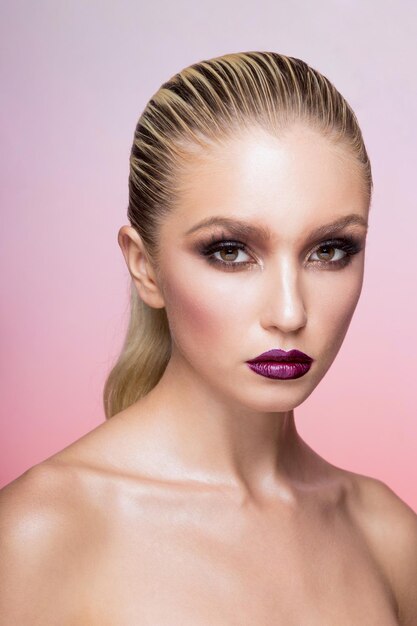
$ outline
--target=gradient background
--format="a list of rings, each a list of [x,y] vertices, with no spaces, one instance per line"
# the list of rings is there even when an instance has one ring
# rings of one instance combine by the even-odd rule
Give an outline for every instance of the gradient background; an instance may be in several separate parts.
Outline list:
[[[416,318],[416,245],[417,215],[415,183],[417,132],[417,10],[412,2],[325,0],[320,2],[224,0],[161,2],[86,0],[12,0],[1,3],[1,246],[1,419],[0,486],[9,482],[34,465],[71,443],[104,421],[101,395],[105,377],[120,349],[128,319],[130,278],[117,242],[117,231],[126,218],[128,160],[135,124],[150,96],[173,74],[193,62],[230,52],[249,50],[272,50],[303,59],[326,75],[349,101],[358,116],[373,167],[374,183],[363,292],[341,351],[320,385],[296,412],[297,429],[310,445],[334,464],[381,479],[417,511]]]

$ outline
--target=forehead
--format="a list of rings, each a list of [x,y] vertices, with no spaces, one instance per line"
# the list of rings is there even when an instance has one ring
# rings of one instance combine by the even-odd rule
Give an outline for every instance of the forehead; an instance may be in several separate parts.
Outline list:
[[[273,232],[297,236],[302,228],[313,228],[323,222],[329,222],[350,213],[361,214],[365,219],[369,210],[360,166],[347,148],[342,145],[336,145],[315,130],[304,125],[293,126],[281,139],[261,130],[248,131],[198,156],[187,164],[180,175],[180,199],[172,224],[183,232],[190,229],[196,223],[216,215],[245,220],[264,226]]]

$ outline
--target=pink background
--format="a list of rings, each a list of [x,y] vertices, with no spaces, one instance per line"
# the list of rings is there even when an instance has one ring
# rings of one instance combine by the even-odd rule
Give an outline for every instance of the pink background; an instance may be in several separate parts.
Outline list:
[[[2,91],[1,168],[1,425],[0,482],[2,486],[98,425],[104,418],[101,395],[106,374],[121,347],[128,316],[128,274],[117,240],[117,231],[126,219],[128,159],[135,123],[149,98],[174,72],[201,59],[242,50],[271,50],[302,58],[327,75],[353,106],[362,128],[373,167],[375,190],[371,211],[363,292],[342,349],[318,388],[296,412],[298,430],[312,447],[334,464],[381,479],[417,511],[416,318],[416,243],[417,213],[415,183],[417,132],[416,8],[413,2],[326,0],[321,2],[224,0],[167,2],[56,0],[10,0],[1,4]]]

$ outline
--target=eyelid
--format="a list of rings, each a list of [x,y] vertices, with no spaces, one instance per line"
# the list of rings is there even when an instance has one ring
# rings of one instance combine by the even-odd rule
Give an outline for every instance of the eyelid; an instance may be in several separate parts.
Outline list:
[[[319,242],[312,248],[308,248],[307,265],[316,270],[322,268],[330,270],[338,270],[350,264],[354,256],[364,248],[364,244],[360,238],[354,235],[347,235],[337,237],[324,239]],[[241,250],[253,258],[254,256],[245,242],[230,238],[217,239],[213,236],[210,242],[200,245],[199,253],[203,256],[207,257],[208,262],[218,266],[222,269],[226,270],[253,269],[258,263],[258,259],[251,261],[229,262],[216,259],[214,255],[223,249],[228,247]],[[308,261],[308,258],[318,250],[324,247],[332,247],[345,253],[341,259],[335,260],[318,260]],[[261,262],[261,270],[264,266]]]
[[[339,243],[344,245],[348,242],[357,246],[363,246],[362,239],[362,235],[359,234],[358,229],[353,227],[354,233],[351,226],[348,232],[340,233],[340,231],[335,234],[319,239],[315,238],[307,242],[302,251],[302,256],[324,245],[330,245]],[[204,240],[198,246],[201,251],[206,250],[217,245],[227,242],[231,244],[239,244],[244,245],[247,250],[256,257],[255,249],[261,250],[261,246],[256,241],[254,247],[249,243],[246,237],[233,236],[223,231],[220,235],[212,231],[210,241]],[[367,237],[365,232],[364,242]]]

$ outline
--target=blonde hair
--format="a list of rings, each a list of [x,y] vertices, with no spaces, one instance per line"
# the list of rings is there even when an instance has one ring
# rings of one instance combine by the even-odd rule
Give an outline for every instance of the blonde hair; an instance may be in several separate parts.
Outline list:
[[[297,119],[312,125],[331,140],[347,147],[362,169],[364,188],[370,206],[373,183],[370,163],[356,116],[347,102],[326,77],[302,60],[273,52],[253,51],[229,54],[196,63],[182,70],[162,85],[149,101],[137,123],[130,159],[128,219],[140,236],[157,271],[159,258],[158,229],[167,214],[175,208],[180,199],[179,173],[196,155],[244,130],[256,126],[273,133],[282,133]],[[122,349],[105,382],[103,396],[105,415],[107,419],[126,408],[150,391],[160,380],[171,355],[171,339],[165,309],[152,308],[140,299],[132,280],[130,320]]]

